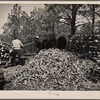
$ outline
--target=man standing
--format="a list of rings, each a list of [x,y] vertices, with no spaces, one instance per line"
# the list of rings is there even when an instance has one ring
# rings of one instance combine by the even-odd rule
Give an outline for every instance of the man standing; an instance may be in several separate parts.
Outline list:
[[[19,60],[19,63],[21,63],[21,61],[20,57],[22,56],[22,52],[21,49],[23,46],[22,42],[18,39],[15,37],[14,36],[14,40],[12,42],[13,52],[12,50],[11,55],[12,57],[11,62],[13,66],[16,65],[16,56]]]
[[[39,36],[35,36],[34,41],[35,48],[35,52],[38,53],[41,48],[41,44],[39,38]]]

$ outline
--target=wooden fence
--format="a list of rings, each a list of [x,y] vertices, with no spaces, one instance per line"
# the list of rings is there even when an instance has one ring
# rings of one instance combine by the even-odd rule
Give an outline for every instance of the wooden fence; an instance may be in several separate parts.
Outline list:
[[[100,36],[97,35],[93,36],[83,35],[80,35],[76,36],[70,40],[70,44],[69,42],[70,47],[70,51],[72,51],[80,54],[85,56],[85,58],[88,58],[95,61],[100,62]]]

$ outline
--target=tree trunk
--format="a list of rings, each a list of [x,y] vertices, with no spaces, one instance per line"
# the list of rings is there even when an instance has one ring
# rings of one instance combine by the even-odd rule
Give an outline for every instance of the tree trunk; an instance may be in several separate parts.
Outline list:
[[[76,20],[77,9],[76,8],[77,6],[76,5],[72,5],[72,14],[71,27],[71,35],[74,35],[76,30],[75,24]]]
[[[69,45],[71,37],[74,35],[75,35],[76,29],[75,23],[76,21],[77,9],[77,7],[76,9],[77,5],[72,5],[72,14],[71,27],[71,35],[69,35],[68,40],[68,45],[67,49],[69,50],[70,49]]]
[[[94,35],[94,31],[95,19],[95,5],[93,3],[92,8],[92,35]]]
[[[75,35],[76,28],[75,27],[75,18],[73,18],[71,24],[71,35]]]

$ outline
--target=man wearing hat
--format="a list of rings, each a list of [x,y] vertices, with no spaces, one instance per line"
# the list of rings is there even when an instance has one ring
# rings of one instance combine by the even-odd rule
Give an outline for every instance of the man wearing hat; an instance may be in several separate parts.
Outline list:
[[[41,47],[41,42],[40,44],[39,36],[35,36],[34,40],[34,44],[36,53],[38,53]]]

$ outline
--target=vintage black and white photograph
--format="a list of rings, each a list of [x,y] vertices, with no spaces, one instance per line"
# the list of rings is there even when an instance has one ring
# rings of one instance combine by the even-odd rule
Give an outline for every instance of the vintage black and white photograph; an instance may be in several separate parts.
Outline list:
[[[34,4],[15,3],[1,4],[0,2],[0,90],[15,90],[50,91],[100,91],[100,4],[97,3],[93,4],[66,4],[68,3],[62,4],[54,4],[46,3],[38,4],[40,3]]]

